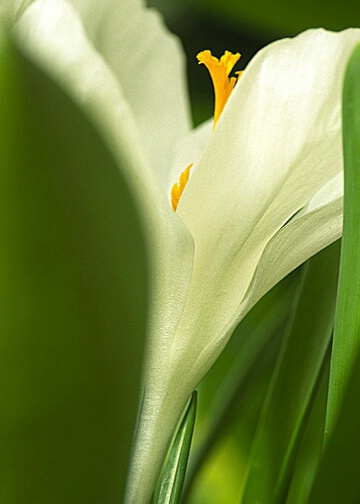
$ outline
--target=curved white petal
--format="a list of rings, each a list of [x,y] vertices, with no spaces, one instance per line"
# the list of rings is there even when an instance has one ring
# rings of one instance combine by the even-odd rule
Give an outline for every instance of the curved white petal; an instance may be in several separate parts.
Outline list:
[[[163,340],[158,343],[160,348],[166,347],[166,337],[170,342],[185,300],[192,266],[193,244],[192,238],[177,215],[171,209],[167,195],[157,183],[142,147],[138,130],[131,110],[111,69],[88,40],[80,17],[70,4],[62,0],[36,0],[25,12],[16,24],[14,30],[15,35],[24,51],[48,72],[53,78],[59,82],[94,121],[115,156],[119,161],[136,195],[138,206],[141,210],[145,229],[149,241],[152,266],[154,297],[162,309],[156,311],[152,317],[151,323],[154,331],[159,332],[159,327],[165,328]]]
[[[21,48],[55,80],[61,84],[92,120],[111,149],[121,168],[127,177],[136,197],[149,243],[151,296],[149,311],[150,326],[149,331],[153,335],[148,357],[152,363],[154,374],[161,363],[157,362],[158,356],[166,357],[171,352],[173,337],[185,303],[192,269],[193,255],[193,240],[182,222],[170,207],[168,196],[159,185],[146,155],[142,148],[142,142],[133,113],[126,100],[115,74],[94,47],[88,38],[78,13],[68,2],[61,0],[36,0],[23,14],[14,27],[14,34]],[[150,388],[146,393],[148,398],[153,396]],[[157,457],[157,465],[161,464],[161,458]],[[155,389],[160,384],[155,381]]]
[[[341,173],[321,189],[299,213],[274,235],[265,248],[249,289],[242,304],[241,318],[254,306],[259,299],[284,277],[305,261],[340,237],[342,233],[343,203],[343,186],[342,175]]]
[[[69,3],[63,0],[36,0],[27,8],[14,27],[14,34],[23,51],[29,56],[53,78],[63,86],[75,100],[93,119],[107,140],[108,144],[118,147],[121,152],[126,152],[132,159],[132,163],[140,162],[140,166],[145,165],[145,170],[149,170],[141,149],[137,129],[129,107],[124,97],[120,86],[110,68],[94,48],[85,33],[81,19]]]
[[[175,153],[174,148],[177,141],[189,132],[191,122],[186,83],[185,58],[179,40],[166,29],[159,13],[144,6],[144,2],[137,0],[71,0],[73,5],[78,9],[84,21],[87,33],[97,49],[108,63],[117,77],[141,134],[142,143],[152,163],[154,169],[167,188],[171,180],[171,168]]]
[[[338,33],[331,33],[321,30],[309,31],[291,40],[280,41],[267,47],[256,56],[240,81],[229,101],[201,161],[194,171],[179,205],[178,212],[192,233],[196,245],[192,285],[183,319],[188,328],[204,327],[203,342],[208,342],[220,335],[225,322],[233,318],[254,274],[256,267],[266,245],[275,233],[301,208],[307,203],[320,188],[342,170],[342,162],[340,98],[345,65],[354,46],[360,39],[360,30],[353,29]]]

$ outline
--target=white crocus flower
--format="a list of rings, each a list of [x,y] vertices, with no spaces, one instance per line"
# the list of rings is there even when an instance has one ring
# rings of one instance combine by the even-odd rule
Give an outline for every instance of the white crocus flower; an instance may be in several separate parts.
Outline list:
[[[341,93],[344,71],[349,55],[360,38],[360,30],[351,29],[336,34],[317,29],[270,45],[258,53],[245,71],[231,95],[213,132],[209,124],[191,132],[181,50],[176,39],[167,33],[158,14],[145,8],[141,0],[57,0],[7,1],[7,17],[14,19],[14,34],[22,48],[54,78],[60,82],[93,119],[125,173],[137,199],[147,233],[151,263],[151,293],[148,344],[145,366],[142,407],[129,481],[126,503],[145,504],[148,500],[179,416],[191,392],[219,355],[238,323],[261,296],[290,271],[341,235],[342,196]],[[170,206],[170,190],[188,163],[195,163],[175,213]]]

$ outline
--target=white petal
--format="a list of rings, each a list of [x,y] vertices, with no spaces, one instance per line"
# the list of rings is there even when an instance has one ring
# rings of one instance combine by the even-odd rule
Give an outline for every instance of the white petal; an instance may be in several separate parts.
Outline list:
[[[260,260],[257,270],[243,304],[240,317],[243,317],[259,299],[283,278],[306,260],[342,236],[343,199],[342,194],[342,173],[318,192],[305,208],[298,213],[293,219],[277,232],[267,245]]]
[[[171,181],[171,166],[175,156],[174,148],[177,141],[189,132],[191,123],[186,81],[185,60],[179,40],[166,29],[160,14],[153,10],[145,8],[141,0],[71,0],[84,20],[87,33],[96,47],[111,67],[116,75],[142,135],[142,142],[146,149],[153,166],[167,187]]]
[[[192,327],[203,326],[205,342],[220,335],[225,322],[233,317],[249,285],[266,244],[288,219],[307,203],[318,190],[342,170],[341,121],[340,112],[342,83],[345,65],[353,47],[360,39],[360,30],[348,30],[341,33],[332,33],[317,30],[306,32],[294,39],[281,41],[265,48],[252,62],[237,86],[218,124],[203,158],[195,169],[180,202],[178,213],[189,228],[196,244],[192,289],[184,317]],[[199,314],[211,323],[201,324]]]
[[[154,331],[159,332],[158,326],[166,329],[164,333],[170,344],[186,296],[192,265],[193,242],[191,237],[181,221],[171,208],[167,196],[157,184],[145,157],[131,111],[111,70],[88,40],[80,19],[77,13],[70,4],[62,0],[36,0],[26,11],[15,26],[15,34],[24,50],[55,79],[62,84],[69,93],[93,119],[126,175],[137,197],[137,202],[142,214],[145,230],[148,236],[152,266],[154,297],[162,309],[154,314],[151,322]],[[166,347],[166,341],[162,340],[158,342],[159,347]]]
[[[134,117],[115,74],[87,37],[81,18],[71,4],[63,0],[36,0],[24,13],[15,25],[14,34],[24,51],[53,78],[59,82],[94,121],[113,152],[119,159],[133,187],[138,193],[139,206],[144,206],[143,214],[153,220],[150,214],[160,212],[161,216],[156,217],[159,227],[162,219],[165,229],[170,221],[174,227],[183,228],[177,217],[171,210],[168,195],[158,183],[148,159]]]
[[[150,326],[149,331],[153,335],[148,357],[155,375],[162,376],[163,371],[158,369],[163,363],[158,361],[158,356],[165,358],[171,354],[173,337],[185,303],[191,274],[193,258],[193,243],[190,235],[177,215],[171,210],[167,195],[158,186],[142,150],[142,145],[132,113],[122,93],[115,75],[87,38],[80,17],[69,3],[59,0],[36,0],[24,13],[14,28],[15,35],[24,51],[48,72],[51,76],[61,84],[93,120],[119,162],[119,166],[124,170],[135,193],[149,243],[151,301],[149,309]],[[153,387],[147,387],[146,397],[152,398],[154,387],[158,390],[161,386],[155,379]],[[166,447],[166,435],[163,443],[162,452]],[[157,460],[157,467],[161,462],[161,455]]]
[[[70,4],[62,0],[36,0],[31,6],[27,8],[14,27],[14,33],[17,40],[24,51],[54,79],[62,85],[82,108],[90,115],[104,134],[108,143],[116,145],[127,152],[134,162],[138,162],[142,155],[138,136],[132,115],[115,76],[110,68],[89,41],[83,28],[82,21]],[[143,164],[144,160],[139,161]]]

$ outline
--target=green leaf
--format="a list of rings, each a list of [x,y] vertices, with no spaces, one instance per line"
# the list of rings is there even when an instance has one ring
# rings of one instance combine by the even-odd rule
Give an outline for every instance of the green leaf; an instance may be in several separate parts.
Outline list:
[[[359,174],[360,156],[360,46],[358,46],[352,56],[346,73],[343,97],[343,132],[344,154],[344,217],[338,297],[334,333],[329,392],[327,422],[327,432],[331,431],[336,417],[343,392],[353,360],[360,345],[360,262],[359,254],[360,246],[360,178]]]
[[[338,416],[331,435],[328,440],[320,467],[314,483],[310,497],[306,504],[358,504],[360,499],[359,464],[360,440],[360,403],[359,399],[360,381],[360,352],[358,351],[349,377],[349,381],[344,393]]]
[[[0,41],[0,304],[1,319],[0,332],[0,452],[0,501],[9,504],[92,504],[122,502],[138,404],[139,381],[144,341],[146,306],[146,275],[144,245],[138,216],[127,186],[121,174],[121,162],[116,164],[100,135],[85,116],[63,91],[12,46],[5,36]]]
[[[326,362],[322,373],[321,380],[315,394],[314,403],[312,407],[304,429],[304,434],[300,443],[292,476],[289,490],[287,495],[286,504],[303,504],[307,503],[316,472],[322,455],[324,434],[324,426],[326,411],[330,361],[330,348],[326,357]]]
[[[197,392],[195,391],[192,395],[186,409],[180,424],[175,438],[170,449],[152,501],[155,504],[177,504],[180,502],[186,471],[191,444],[195,421],[197,401]]]
[[[332,334],[337,282],[339,254],[339,243],[337,242],[312,258],[305,267],[303,284],[300,289],[298,299],[294,306],[294,316],[288,327],[288,333],[284,340],[283,345],[264,406],[251,454],[241,500],[242,504],[258,502],[275,503],[284,502],[298,448],[300,443],[318,385],[320,375],[324,365]]]
[[[360,190],[360,46],[358,46],[350,59],[345,78],[343,98],[343,131],[345,180],[344,203],[344,221],[342,250],[332,358],[328,407],[328,434],[326,447],[321,465],[308,504],[337,503],[357,504],[360,500],[359,463],[360,441],[360,404],[359,400],[360,380],[360,210],[359,206]]]

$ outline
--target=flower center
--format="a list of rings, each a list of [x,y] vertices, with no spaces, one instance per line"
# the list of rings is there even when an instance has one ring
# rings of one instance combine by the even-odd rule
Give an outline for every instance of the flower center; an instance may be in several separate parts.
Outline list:
[[[238,79],[242,73],[241,71],[235,73],[236,76],[229,76],[234,66],[241,56],[239,53],[234,54],[229,51],[225,51],[223,55],[219,59],[213,56],[210,50],[204,50],[197,55],[199,64],[204,64],[209,72],[213,85],[215,97],[214,118],[213,131],[231,93]],[[176,211],[181,196],[190,177],[190,173],[193,163],[191,163],[181,174],[178,181],[172,187],[170,195],[172,208]]]

